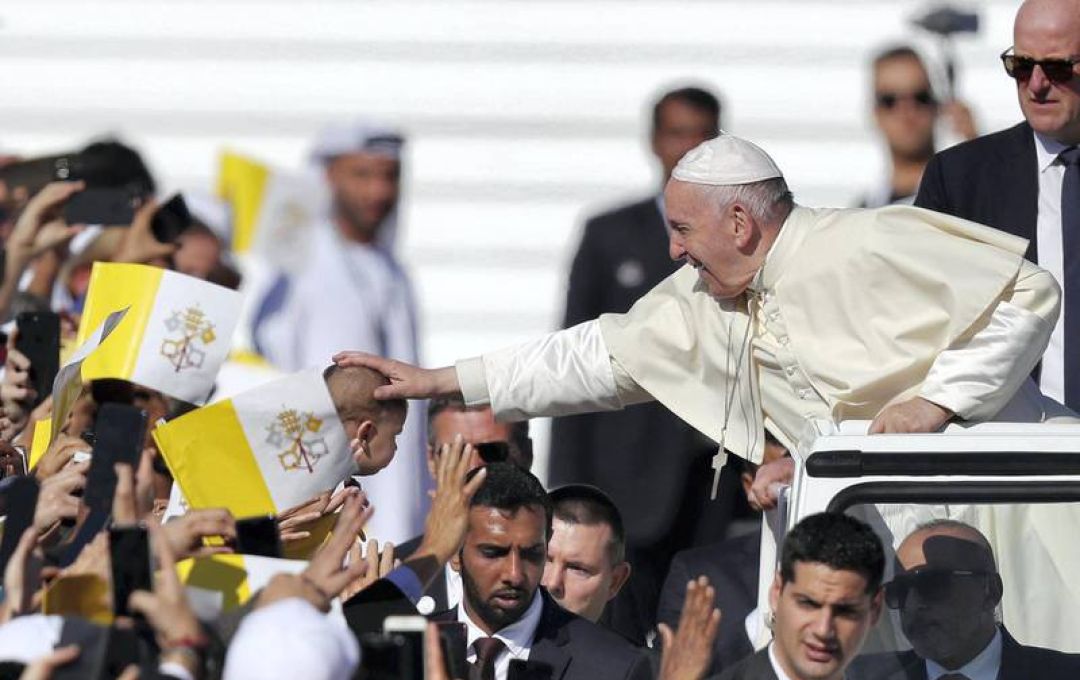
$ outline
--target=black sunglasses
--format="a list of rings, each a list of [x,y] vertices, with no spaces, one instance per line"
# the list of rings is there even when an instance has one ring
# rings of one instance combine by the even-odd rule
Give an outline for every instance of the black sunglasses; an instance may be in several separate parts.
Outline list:
[[[946,600],[959,580],[989,576],[988,572],[964,570],[951,570],[933,569],[896,575],[893,580],[885,585],[884,594],[886,605],[893,610],[902,608],[911,590],[917,591],[923,601],[934,602]]]
[[[1018,56],[1014,54],[1009,54],[1011,47],[1006,50],[1000,56],[1007,74],[1018,81],[1025,81],[1030,79],[1036,66],[1040,66],[1047,79],[1054,83],[1063,83],[1069,81],[1076,76],[1074,68],[1079,63],[1080,59],[1071,58],[1067,59],[1049,59],[1037,60],[1030,57]]]
[[[910,100],[920,107],[930,107],[936,105],[936,101],[932,93],[928,90],[921,90],[911,94],[903,94],[891,92],[876,92],[875,99],[877,105],[885,109],[890,110],[894,108],[902,101]]]

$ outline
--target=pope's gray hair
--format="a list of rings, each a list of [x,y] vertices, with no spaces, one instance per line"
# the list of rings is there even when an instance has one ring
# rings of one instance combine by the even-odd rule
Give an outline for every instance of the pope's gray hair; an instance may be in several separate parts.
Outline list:
[[[733,205],[738,204],[744,208],[756,222],[780,225],[794,206],[794,198],[783,176],[746,184],[703,186],[706,198],[713,204],[717,215],[721,215]]]

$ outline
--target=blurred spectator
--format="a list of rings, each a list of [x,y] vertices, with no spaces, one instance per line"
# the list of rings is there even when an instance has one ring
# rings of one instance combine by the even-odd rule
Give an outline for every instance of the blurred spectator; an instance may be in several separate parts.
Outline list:
[[[734,470],[724,475],[724,489],[717,502],[709,502],[703,478],[708,475],[715,446],[657,402],[627,407],[624,411],[557,418],[552,427],[549,479],[552,486],[574,483],[590,484],[608,493],[622,513],[626,524],[629,560],[635,576],[609,607],[612,628],[641,644],[655,619],[657,595],[672,555],[680,549],[723,539],[737,484]],[[679,158],[699,143],[718,135],[722,107],[714,94],[692,86],[663,93],[652,109],[651,149],[661,170],[655,194],[588,219],[570,274],[563,327],[569,327],[609,312],[620,313],[680,266],[668,256],[668,237],[662,190]]]
[[[531,469],[533,454],[528,421],[509,423],[497,422],[490,408],[467,408],[461,398],[446,397],[431,400],[428,411],[428,430],[427,465],[430,476],[434,481],[439,460],[447,448],[459,442],[470,446],[471,458],[470,465],[475,468],[489,462],[508,461],[527,471]],[[421,614],[453,608],[460,602],[462,589],[461,578],[458,572],[447,566],[443,578],[436,578],[425,591],[425,597],[420,604]],[[397,546],[394,552],[398,558],[405,559],[412,555],[422,541],[424,535],[418,535]],[[480,455],[488,455],[491,461],[485,461]]]
[[[465,622],[467,629],[467,659],[478,667],[478,677],[484,680],[506,680],[510,659],[526,659],[532,664],[550,666],[551,677],[566,680],[594,680],[598,678],[652,678],[650,665],[646,657],[619,636],[559,607],[540,585],[551,518],[551,504],[546,492],[533,475],[510,463],[495,463],[485,466],[486,477],[471,502],[464,545],[453,561],[463,580],[463,600],[456,609],[435,615],[436,620]]]
[[[1075,410],[1080,409],[1080,262],[1075,255],[1080,249],[1080,150],[1080,83],[1077,66],[1080,49],[1080,4],[1073,0],[1038,0],[1023,3],[1015,18],[1012,46],[1001,55],[1007,75],[1013,78],[1025,122],[941,152],[929,162],[915,205],[962,217],[1015,234],[1028,240],[1026,257],[1051,273],[1063,287],[1062,313],[1058,319],[1037,375],[1043,393]]]
[[[805,517],[786,535],[781,551],[780,566],[769,593],[774,640],[768,646],[720,674],[722,680],[843,680],[847,667],[858,654],[869,632],[880,616],[883,600],[881,585],[885,558],[881,542],[870,527],[849,516],[833,513],[822,513]]]
[[[759,562],[761,547],[761,528],[756,526],[751,532],[716,543],[681,551],[675,555],[660,595],[657,616],[657,623],[675,627],[679,622],[687,582],[703,575],[714,585],[715,605],[723,614],[714,643],[710,673],[716,674],[754,652],[745,624],[747,616],[756,611],[758,600]],[[782,458],[787,451],[768,434],[762,463],[767,464]],[[744,492],[749,497],[757,466],[747,463],[740,477]]]
[[[305,269],[294,276],[281,275],[268,291],[257,310],[253,331],[256,347],[275,367],[287,371],[328,366],[334,353],[344,347],[359,347],[368,352],[413,362],[417,357],[415,306],[410,280],[391,251],[380,245],[379,235],[396,211],[400,194],[401,156],[404,139],[397,131],[361,125],[328,127],[319,135],[313,155],[323,166],[333,202],[329,221],[313,230],[312,256]],[[372,533],[384,540],[405,541],[420,529],[426,503],[422,458],[425,424],[423,403],[410,405],[410,415],[399,440],[402,453],[397,463],[365,482],[365,488],[382,509],[371,525]]]
[[[997,620],[996,611],[1001,600],[1003,589],[990,545],[985,537],[973,527],[954,520],[936,520],[918,527],[898,546],[896,576],[884,587],[888,607],[899,610],[903,632],[914,649],[897,654],[878,654],[860,659],[852,669],[852,680],[935,680],[962,678],[973,680],[1064,680],[1080,677],[1080,656],[1019,644]]]
[[[614,504],[602,491],[587,485],[566,485],[549,493],[553,506],[552,534],[547,547],[547,558],[542,583],[552,597],[564,608],[595,623],[601,623],[608,602],[614,598],[631,577],[631,567],[625,559],[625,533],[621,516]]]
[[[902,45],[883,50],[872,60],[873,108],[874,121],[886,146],[889,157],[889,176],[884,185],[870,192],[861,199],[860,206],[870,208],[896,203],[912,204],[925,167],[935,151],[935,126],[942,115],[950,122],[956,135],[965,141],[976,136],[973,118],[968,108],[959,101],[939,102],[934,93],[928,71],[921,57],[912,47]]]

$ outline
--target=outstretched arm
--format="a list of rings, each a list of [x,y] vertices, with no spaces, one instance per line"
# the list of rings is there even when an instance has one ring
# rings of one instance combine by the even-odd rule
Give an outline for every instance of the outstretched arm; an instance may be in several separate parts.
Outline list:
[[[449,367],[426,369],[403,362],[359,351],[341,351],[333,357],[334,362],[343,367],[362,366],[378,371],[388,378],[392,384],[376,388],[374,395],[377,399],[424,399],[445,396],[461,396],[461,388],[455,368]]]

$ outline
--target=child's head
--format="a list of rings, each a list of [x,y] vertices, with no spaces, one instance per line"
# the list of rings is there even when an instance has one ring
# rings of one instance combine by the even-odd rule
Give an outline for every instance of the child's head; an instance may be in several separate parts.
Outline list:
[[[361,475],[372,475],[387,466],[393,458],[396,451],[395,437],[402,431],[406,416],[407,402],[400,399],[381,401],[375,399],[374,392],[376,388],[390,383],[385,377],[375,370],[364,367],[340,367],[332,364],[323,374],[338,414],[348,435],[353,456]]]

